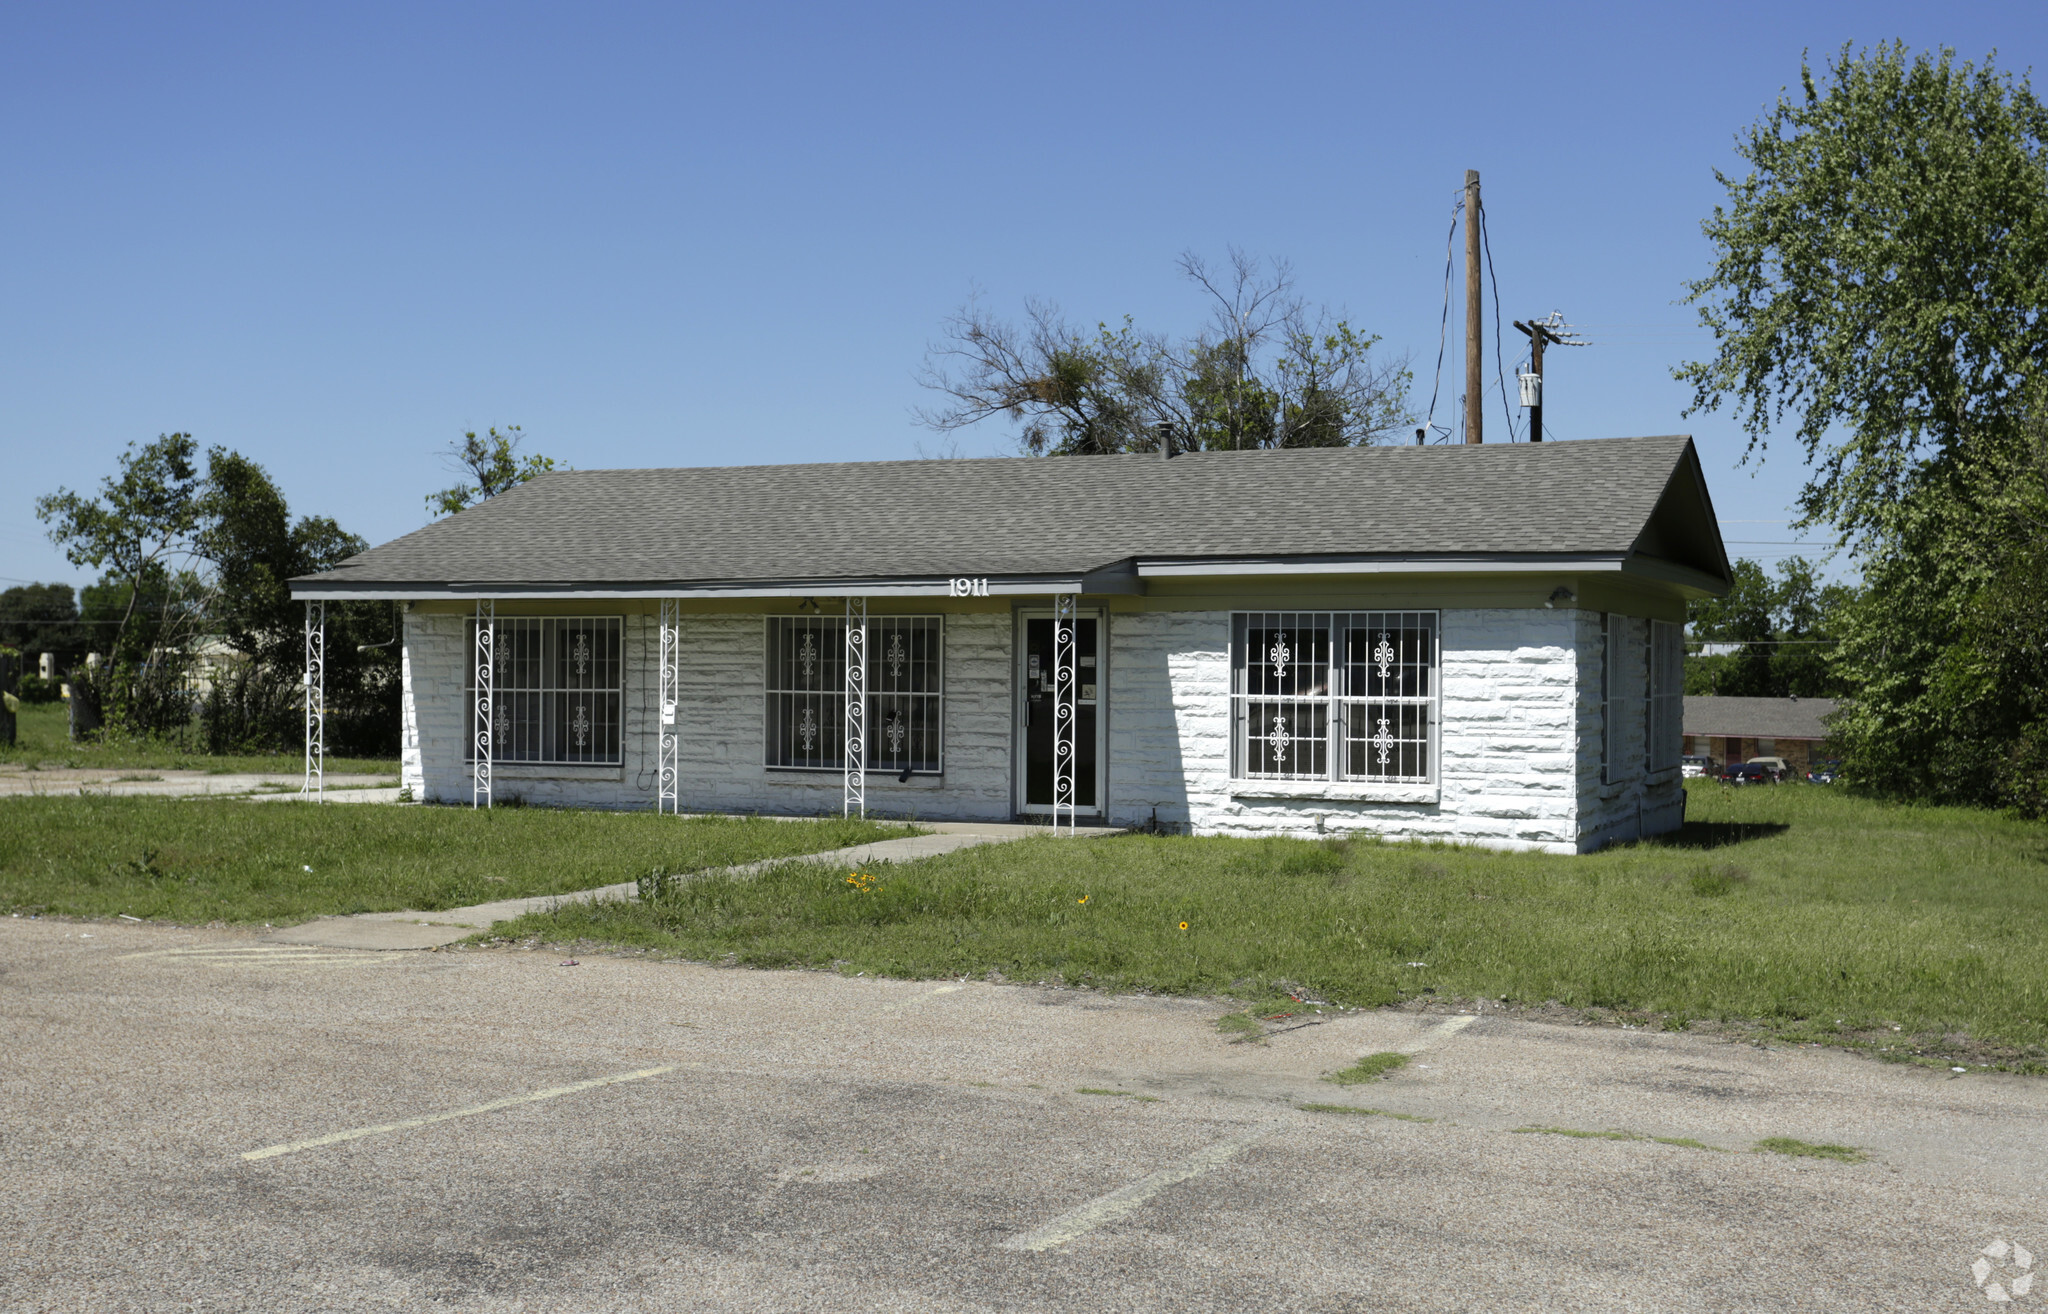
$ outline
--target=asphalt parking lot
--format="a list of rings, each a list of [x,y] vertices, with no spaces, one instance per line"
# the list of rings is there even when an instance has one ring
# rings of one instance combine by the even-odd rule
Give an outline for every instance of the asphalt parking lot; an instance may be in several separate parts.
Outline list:
[[[968,982],[904,982],[754,971],[514,950],[385,953],[267,944],[240,933],[10,919],[0,923],[0,1308],[11,1310],[1922,1310],[1984,1308],[1991,1287],[2026,1303],[2035,1252],[2047,1268],[2048,1081],[1892,1067],[1834,1052],[1466,1015],[1337,1014],[1259,1044],[1233,1044],[1213,1026],[1222,1006]],[[1411,1051],[1414,1061],[1386,1081],[1341,1089],[1318,1078],[1367,1052]],[[1857,1165],[1753,1152],[1766,1136],[1860,1146],[1874,1157]],[[1713,1146],[1566,1136],[1557,1130],[1622,1131]],[[1408,1118],[1302,1110],[1310,1102],[1378,1109]]]

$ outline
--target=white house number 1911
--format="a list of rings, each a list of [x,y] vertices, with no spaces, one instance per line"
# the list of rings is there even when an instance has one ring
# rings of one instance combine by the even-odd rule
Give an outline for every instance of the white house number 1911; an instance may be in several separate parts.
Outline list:
[[[989,586],[987,578],[952,577],[949,581],[950,597],[989,597]]]

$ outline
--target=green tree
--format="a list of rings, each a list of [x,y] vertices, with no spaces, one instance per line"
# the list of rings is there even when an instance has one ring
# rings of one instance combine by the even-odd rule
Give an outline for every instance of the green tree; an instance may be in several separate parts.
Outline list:
[[[66,666],[76,662],[89,647],[80,624],[78,601],[72,585],[61,583],[37,583],[12,587],[0,592],[0,646],[13,647],[32,657],[45,652],[56,654],[60,663]]]
[[[559,467],[553,459],[539,454],[520,455],[518,450],[524,437],[521,427],[513,424],[502,433],[492,426],[481,439],[474,431],[466,432],[460,442],[452,442],[443,454],[448,465],[465,476],[456,484],[427,496],[426,505],[430,513],[441,516],[452,515]]]
[[[1865,789],[1960,801],[2023,803],[2018,775],[2041,725],[2038,702],[2016,696],[2026,664],[2013,646],[1993,640],[2031,612],[2045,576],[2026,555],[2039,537],[2026,518],[2048,357],[2048,112],[2022,78],[1939,54],[1911,54],[1900,43],[1859,54],[1844,46],[1819,75],[1802,65],[1800,95],[1784,97],[1737,140],[1747,175],[1717,174],[1729,197],[1702,226],[1716,252],[1712,272],[1688,286],[1717,350],[1675,371],[1694,388],[1693,411],[1730,404],[1759,456],[1774,429],[1790,421],[1810,472],[1800,498],[1809,523],[1828,523],[1854,551],[1865,588],[1839,618],[1841,645],[1831,664],[1848,697],[1834,724],[1853,778]]]
[[[120,731],[149,734],[185,727],[192,714],[191,659],[200,639],[219,636],[248,660],[214,681],[206,726],[212,748],[287,747],[298,735],[305,606],[289,597],[289,579],[332,567],[365,545],[325,516],[293,520],[280,492],[259,465],[221,446],[207,451],[203,474],[194,440],[182,432],[127,449],[95,498],[62,489],[37,501],[38,512],[74,564],[101,568],[101,580],[81,591],[79,624],[106,661],[93,670],[74,665],[69,676],[89,715]],[[329,747],[345,752],[386,753],[396,750],[398,684],[395,609],[385,602],[330,605],[328,631]],[[223,689],[232,685],[233,713],[222,712]]]
[[[1088,454],[1156,450],[1165,430],[1182,450],[1355,445],[1384,441],[1412,420],[1405,401],[1411,377],[1405,362],[1374,354],[1380,341],[1294,295],[1292,273],[1281,261],[1265,265],[1233,250],[1226,266],[1218,270],[1190,253],[1179,260],[1182,275],[1201,288],[1211,307],[1211,323],[1180,339],[1139,330],[1128,316],[1115,329],[1103,322],[1091,333],[1075,328],[1048,302],[1027,301],[1022,329],[971,303],[947,321],[944,341],[930,349],[918,381],[948,400],[917,413],[921,424],[948,433],[996,416],[1019,424],[1019,446],[1031,454]]]
[[[2048,113],[2023,79],[1953,60],[1953,52],[1913,56],[1895,44],[1859,56],[1845,46],[1828,67],[1825,88],[1801,65],[1802,96],[1786,98],[1738,138],[1737,151],[1752,167],[1745,178],[1715,172],[1730,197],[1702,226],[1717,255],[1712,272],[1687,287],[1718,347],[1711,359],[1683,364],[1674,373],[1694,388],[1693,410],[1711,410],[1728,401],[1756,449],[1789,413],[1797,418],[1796,437],[1815,468],[1803,495],[1807,514],[1852,534],[1877,526],[1925,482],[1929,467],[2014,436],[2028,413],[2027,385],[2048,347]]]
[[[218,682],[203,711],[208,744],[213,750],[290,748],[302,735],[300,678],[304,669],[305,604],[290,597],[290,579],[327,570],[364,549],[366,543],[325,516],[292,517],[284,496],[259,463],[217,446],[209,450],[197,549],[213,580],[212,630],[250,661]],[[399,674],[398,613],[394,603],[329,603],[326,609],[325,678],[329,751],[382,757],[397,752]]]
[[[139,448],[131,442],[119,459],[119,474],[103,479],[99,496],[89,498],[65,488],[36,500],[36,512],[72,564],[102,570],[102,584],[86,589],[84,621],[101,621],[90,641],[108,659],[95,670],[72,669],[74,696],[84,702],[86,723],[104,722],[146,734],[182,724],[181,697],[189,648],[198,636],[203,600],[190,591],[198,581],[191,568],[200,522],[201,477],[196,461],[196,445],[189,434],[175,432]]]
[[[1734,583],[1726,596],[1693,601],[1688,612],[1688,635],[1697,643],[1742,645],[1733,652],[1688,656],[1685,691],[1690,694],[1759,697],[1832,697],[1842,692],[1842,683],[1833,668],[1831,650],[1838,637],[1840,619],[1855,593],[1844,585],[1821,585],[1811,564],[1797,556],[1780,563],[1775,579],[1753,560],[1742,558],[1733,564]]]

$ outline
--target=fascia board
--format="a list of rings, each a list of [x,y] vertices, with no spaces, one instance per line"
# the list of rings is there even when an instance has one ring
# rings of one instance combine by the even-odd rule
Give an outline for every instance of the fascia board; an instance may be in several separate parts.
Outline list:
[[[668,598],[699,599],[837,597],[953,597],[950,579],[780,584],[662,585],[564,585],[560,586],[435,584],[392,584],[368,585],[293,583],[290,596],[300,600],[360,601],[528,600],[628,600]],[[1059,593],[1113,593],[1139,590],[1120,587],[1118,579],[1085,576],[1038,580],[1002,580],[989,576],[987,596],[1042,596]]]
[[[1139,578],[1401,574],[1463,574],[1591,572],[1624,570],[1625,558],[1617,555],[1536,556],[1504,555],[1477,557],[1390,557],[1311,559],[1272,558],[1225,561],[1139,561],[1136,567]]]

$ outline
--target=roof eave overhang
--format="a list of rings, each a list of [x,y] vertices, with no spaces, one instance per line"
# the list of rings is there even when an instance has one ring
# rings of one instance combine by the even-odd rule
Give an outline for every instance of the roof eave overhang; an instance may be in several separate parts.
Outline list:
[[[1397,555],[1204,559],[1143,559],[1119,562],[1085,572],[947,577],[804,578],[745,581],[376,581],[316,576],[291,581],[292,597],[306,601],[375,601],[721,599],[866,596],[873,597],[1045,596],[1051,594],[1142,595],[1148,579],[1331,576],[1620,573],[1675,586],[1689,596],[1717,594],[1725,587],[1709,573],[1639,553],[1603,554],[1477,554],[1450,556]]]
[[[1136,572],[1140,578],[1163,578],[1326,575],[1556,573],[1575,573],[1624,570],[1627,554],[1494,553],[1488,554],[1432,555],[1389,554],[1307,557],[1254,557],[1223,559],[1139,559]]]
[[[604,581],[374,582],[315,576],[290,581],[293,598],[308,601],[584,600],[789,598],[866,596],[878,597],[1043,596],[1064,593],[1100,595],[1142,594],[1145,587],[1128,560],[1084,572],[946,577],[823,578],[744,581]]]

